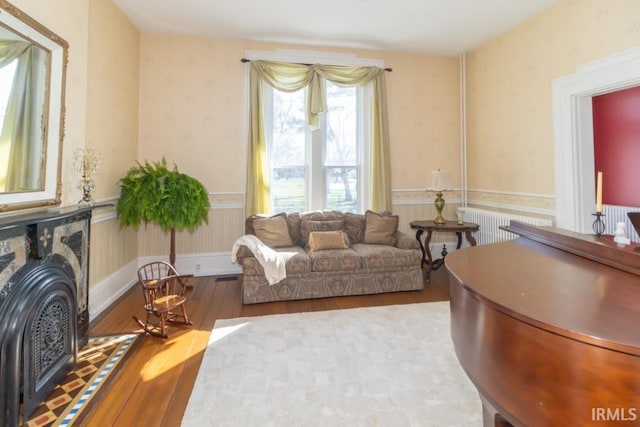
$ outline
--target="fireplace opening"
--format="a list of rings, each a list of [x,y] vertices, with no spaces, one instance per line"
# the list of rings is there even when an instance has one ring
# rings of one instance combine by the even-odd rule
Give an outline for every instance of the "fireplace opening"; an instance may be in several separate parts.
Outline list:
[[[20,418],[26,420],[33,411],[76,365],[78,346],[76,285],[72,276],[65,272],[63,257],[55,256],[38,265],[28,264],[18,271],[5,289],[6,297],[0,306],[0,345],[2,352],[0,363],[0,409],[2,414],[1,425],[18,425]]]

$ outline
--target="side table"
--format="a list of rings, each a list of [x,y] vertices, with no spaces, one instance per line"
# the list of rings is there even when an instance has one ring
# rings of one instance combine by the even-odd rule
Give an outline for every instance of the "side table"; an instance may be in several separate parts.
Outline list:
[[[455,220],[446,222],[445,224],[437,224],[432,220],[421,220],[409,222],[411,229],[416,230],[416,239],[418,240],[422,254],[422,266],[426,265],[425,278],[428,282],[430,278],[430,272],[439,268],[444,264],[444,260],[447,254],[446,244],[443,244],[443,248],[441,253],[442,257],[438,259],[433,260],[429,245],[434,231],[435,232],[455,233],[457,236],[457,244],[456,249],[460,249],[462,242],[462,234],[464,233],[467,240],[471,246],[476,246],[476,241],[471,233],[479,230],[479,225],[474,223],[466,222],[459,224]],[[426,230],[427,235],[423,245],[421,237]]]

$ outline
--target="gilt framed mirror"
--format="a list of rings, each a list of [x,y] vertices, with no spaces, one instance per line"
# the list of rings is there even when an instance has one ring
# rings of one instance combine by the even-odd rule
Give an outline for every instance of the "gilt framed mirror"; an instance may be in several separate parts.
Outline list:
[[[0,212],[12,210],[57,205],[61,203],[61,158],[64,133],[64,105],[66,73],[68,58],[68,43],[31,17],[5,0],[0,0]]]

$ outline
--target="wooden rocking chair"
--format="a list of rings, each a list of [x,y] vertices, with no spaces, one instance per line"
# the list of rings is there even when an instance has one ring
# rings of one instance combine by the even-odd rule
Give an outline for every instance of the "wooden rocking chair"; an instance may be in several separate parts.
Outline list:
[[[185,293],[189,279],[194,275],[180,275],[172,265],[166,262],[156,261],[142,266],[138,271],[138,277],[141,285],[144,298],[144,308],[146,312],[146,320],[143,322],[134,315],[134,320],[143,328],[145,332],[158,337],[167,338],[167,323],[174,323],[188,325],[192,324],[188,317],[185,306],[187,300]],[[150,322],[151,316],[157,317],[159,322]]]

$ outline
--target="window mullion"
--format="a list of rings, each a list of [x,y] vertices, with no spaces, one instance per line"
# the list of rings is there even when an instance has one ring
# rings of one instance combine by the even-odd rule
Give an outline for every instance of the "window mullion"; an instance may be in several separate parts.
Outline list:
[[[267,160],[268,164],[272,165],[273,141],[273,114],[274,116],[273,100],[274,96],[272,87],[265,84],[262,91],[263,101],[263,121],[265,137]],[[269,179],[270,183],[274,179],[272,166],[269,166]]]
[[[313,210],[323,209],[326,204],[325,199],[324,155],[326,119],[323,114],[320,120],[320,128],[314,131],[308,131],[311,146],[309,150],[310,156],[309,162],[310,169],[309,198],[311,202],[310,208]]]
[[[371,172],[369,167],[370,163],[371,147],[371,129],[370,131],[372,110],[371,107],[371,84],[358,87],[357,92],[357,102],[358,118],[357,122],[358,136],[358,159],[357,163],[358,171],[358,188],[360,196],[358,199],[358,210],[364,211],[366,202],[369,198],[368,195],[370,191]]]

